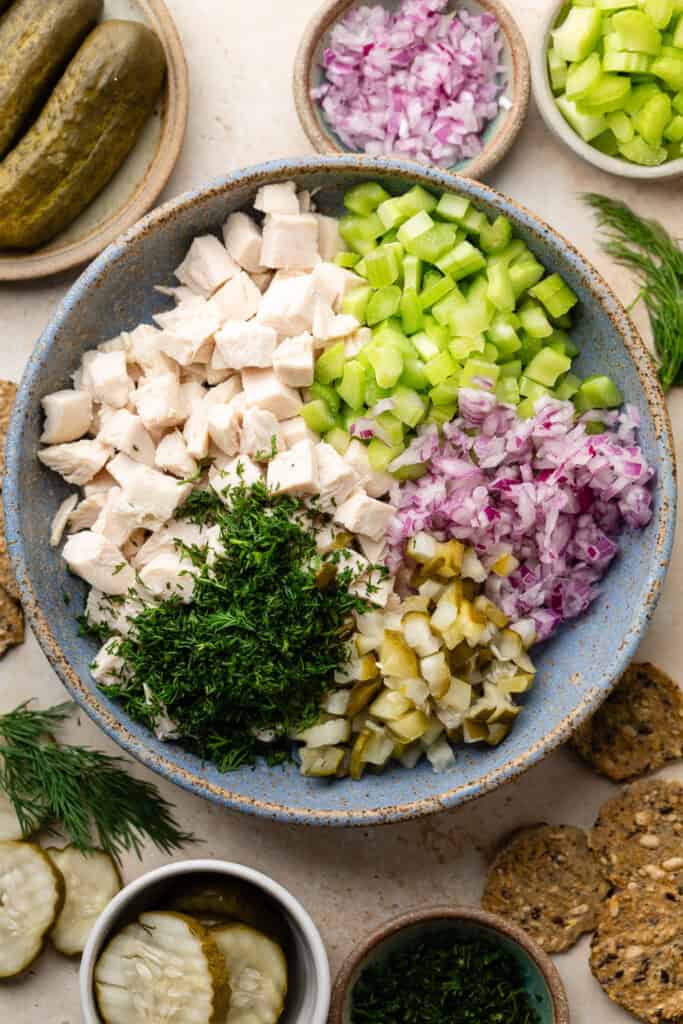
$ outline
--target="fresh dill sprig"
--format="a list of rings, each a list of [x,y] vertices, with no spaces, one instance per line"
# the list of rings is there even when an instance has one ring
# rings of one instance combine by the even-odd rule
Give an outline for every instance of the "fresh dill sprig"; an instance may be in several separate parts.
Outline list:
[[[144,841],[149,840],[167,854],[194,838],[179,828],[172,816],[172,808],[152,784],[135,778],[126,771],[126,761],[89,748],[58,744],[53,735],[69,717],[74,705],[67,703],[43,710],[32,709],[25,703],[0,717],[0,787],[10,799],[24,834],[28,836],[39,829],[59,825],[79,850],[86,851],[99,847],[119,861],[123,852],[132,850],[140,857]]]
[[[609,238],[604,244],[604,250],[619,263],[633,270],[641,283],[640,297],[647,308],[653,332],[656,351],[660,361],[659,376],[665,392],[674,384],[683,384],[683,250],[678,243],[659,223],[639,216],[624,203],[595,193],[589,193],[583,197],[595,212],[600,226],[608,230]]]

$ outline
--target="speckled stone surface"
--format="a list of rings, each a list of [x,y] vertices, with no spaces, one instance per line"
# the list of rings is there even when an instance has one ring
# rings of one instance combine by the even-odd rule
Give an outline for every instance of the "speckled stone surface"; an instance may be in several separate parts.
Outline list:
[[[513,784],[462,809],[412,823],[344,832],[279,825],[223,811],[162,781],[162,792],[175,802],[184,823],[204,841],[187,854],[241,860],[273,875],[301,898],[320,926],[335,970],[360,937],[390,916],[425,902],[477,902],[482,884],[485,860],[506,830],[543,819],[588,826],[601,802],[615,791],[611,784],[596,777],[568,751],[562,749]],[[189,130],[185,149],[165,196],[169,197],[236,167],[266,159],[311,152],[297,121],[290,89],[291,64],[301,32],[317,0],[253,0],[250,5],[203,0],[201,7],[186,0],[169,0],[190,62],[192,93]],[[513,151],[488,180],[534,210],[570,238],[601,269],[624,302],[636,292],[627,275],[598,253],[590,218],[576,196],[589,188],[624,197],[642,211],[659,216],[675,232],[683,234],[680,183],[644,187],[607,177],[578,161],[545,132],[534,109]],[[0,1020],[20,1024],[78,1024],[77,966],[47,953],[23,980],[0,988]],[[0,288],[1,376],[18,377],[39,334],[73,277],[38,285]],[[0,663],[0,711],[32,695],[43,703],[62,699],[63,691],[32,637]],[[678,627],[683,577],[683,550],[679,541],[660,605],[640,653],[676,676],[683,661],[683,638]],[[608,1002],[588,972],[588,944],[585,939],[574,952],[556,959],[568,989],[574,1024],[625,1024],[630,1018]],[[516,0],[513,8],[532,47],[545,0]],[[116,750],[83,715],[70,726],[71,739]],[[142,864],[129,859],[123,870],[129,880],[166,859],[151,849]],[[675,395],[669,402],[675,430],[683,428],[683,399]],[[665,776],[683,778],[682,766],[666,770]]]

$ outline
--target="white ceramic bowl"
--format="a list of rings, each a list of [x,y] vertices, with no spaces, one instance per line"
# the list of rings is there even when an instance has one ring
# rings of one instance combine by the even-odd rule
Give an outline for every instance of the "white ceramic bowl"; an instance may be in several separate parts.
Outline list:
[[[331,985],[328,959],[322,939],[313,921],[300,903],[282,886],[264,874],[238,863],[208,860],[194,860],[171,864],[150,872],[128,885],[115,897],[97,920],[83,954],[80,970],[80,993],[83,1024],[101,1024],[94,993],[93,976],[98,957],[106,944],[118,930],[148,909],[163,909],[164,897],[171,887],[176,887],[181,876],[192,876],[194,881],[200,876],[237,878],[259,889],[272,903],[288,931],[290,940],[286,949],[289,975],[289,990],[281,1024],[325,1024],[329,1009]]]
[[[551,131],[579,156],[591,164],[608,173],[628,178],[647,181],[667,180],[683,176],[683,158],[669,161],[657,167],[645,167],[630,162],[622,158],[605,155],[588,143],[584,142],[564,118],[556,104],[549,80],[547,65],[547,55],[551,31],[564,4],[564,0],[552,1],[542,15],[537,38],[532,48],[531,59],[533,94],[544,122]]]

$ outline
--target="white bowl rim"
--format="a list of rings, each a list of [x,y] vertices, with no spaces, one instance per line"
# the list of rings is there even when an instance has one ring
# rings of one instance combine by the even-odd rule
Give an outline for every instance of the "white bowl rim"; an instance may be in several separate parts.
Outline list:
[[[550,32],[560,10],[567,0],[555,0],[542,15],[537,37],[531,50],[532,86],[535,100],[546,126],[580,157],[607,173],[627,178],[644,181],[660,181],[683,176],[683,158],[669,161],[656,167],[645,167],[620,158],[608,156],[584,141],[565,120],[557,105],[549,83],[546,63],[547,45]]]
[[[114,919],[129,902],[154,883],[183,874],[211,873],[240,878],[262,889],[279,903],[300,928],[312,958],[313,966],[318,982],[318,990],[312,1018],[301,1024],[326,1024],[331,996],[331,978],[328,956],[318,928],[301,903],[281,884],[266,874],[241,863],[209,859],[193,859],[165,865],[144,874],[127,885],[113,898],[98,918],[91,932],[81,959],[79,978],[80,1001],[84,1024],[102,1024],[97,1010],[93,990],[93,977],[97,955]]]

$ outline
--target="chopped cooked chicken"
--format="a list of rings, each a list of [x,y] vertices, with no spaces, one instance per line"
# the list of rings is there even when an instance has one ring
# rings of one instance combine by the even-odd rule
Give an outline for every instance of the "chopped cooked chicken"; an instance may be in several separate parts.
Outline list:
[[[102,535],[91,531],[84,531],[70,535],[63,548],[63,556],[70,569],[91,585],[106,594],[115,595],[125,595],[135,583],[135,574],[133,568],[127,563],[119,549]]]
[[[318,299],[315,308],[313,326],[313,336],[316,342],[325,342],[342,338],[352,334],[361,326],[355,317],[348,315],[334,313],[332,306],[322,299]]]
[[[267,468],[267,481],[269,488],[277,493],[288,493],[302,495],[316,494],[318,489],[318,479],[315,446],[307,439],[296,444],[286,452],[280,453],[271,460]]]
[[[370,497],[379,498],[386,494],[394,483],[394,479],[390,474],[374,471],[370,465],[366,446],[355,437],[350,443],[343,457],[355,470],[359,478],[359,487],[364,488]]]
[[[297,391],[281,383],[272,369],[245,369],[242,374],[242,379],[244,390],[244,405],[269,410],[279,420],[288,419],[300,412],[303,403]]]
[[[244,395],[240,393],[226,405],[212,405],[208,407],[208,427],[209,437],[225,455],[235,455],[239,452],[243,413],[245,406]]]
[[[93,399],[107,404],[115,408],[122,408],[127,405],[132,388],[132,383],[128,375],[126,356],[123,351],[103,352],[92,350],[83,355],[81,376],[83,389],[89,392]]]
[[[123,490],[125,497],[138,514],[137,525],[148,529],[157,529],[172,517],[177,508],[186,500],[192,489],[192,484],[181,484],[173,477],[135,462],[123,454],[119,454],[110,461],[108,468]]]
[[[139,415],[147,429],[172,427],[181,422],[182,406],[182,399],[178,377],[172,373],[163,373],[139,384],[133,396],[133,403]]]
[[[239,267],[221,242],[211,234],[195,238],[184,260],[175,272],[176,278],[194,292],[208,298],[223,284],[238,273]]]
[[[209,483],[227,505],[228,501],[226,489],[243,485],[248,487],[262,480],[263,476],[260,466],[247,455],[242,454],[231,459],[224,457],[217,457],[209,470]]]
[[[258,321],[273,327],[281,338],[291,337],[312,329],[316,298],[309,274],[295,274],[284,272],[278,272],[263,296],[257,316]]]
[[[103,467],[113,453],[113,449],[96,440],[81,440],[74,442],[50,446],[39,451],[38,458],[47,467],[60,475],[68,483],[81,486],[89,482]]]
[[[114,487],[107,492],[106,499],[98,517],[92,527],[92,531],[102,535],[120,549],[127,541],[138,525],[138,513],[129,503],[121,487]]]
[[[133,331],[129,333],[128,337],[132,361],[142,367],[146,376],[151,377],[170,372],[176,372],[173,361],[161,351],[162,331],[150,324],[141,324]]]
[[[83,530],[91,530],[106,502],[107,491],[97,491],[83,499],[68,516],[67,524],[69,533],[74,533]]]
[[[216,386],[208,390],[204,399],[204,406],[208,406],[216,404],[226,404],[242,392],[242,386],[240,374],[235,374],[227,380]]]
[[[188,449],[182,434],[177,429],[163,437],[156,450],[155,461],[156,467],[177,477],[184,479],[194,476],[198,470],[198,465],[194,458],[189,454]]]
[[[221,322],[229,320],[244,321],[251,319],[258,312],[261,300],[261,293],[248,274],[241,272],[236,277],[226,283],[222,288],[218,290],[209,303],[213,312],[217,314]]]
[[[141,582],[152,594],[161,599],[165,599],[172,596],[179,596],[184,603],[189,603],[192,599],[195,582],[195,571],[190,560],[185,558],[178,552],[163,551],[152,559],[141,569],[139,574]]]
[[[358,485],[358,477],[355,471],[332,446],[325,442],[319,442],[315,447],[318,471],[319,485],[319,491],[322,507],[333,508],[341,505]]]
[[[314,380],[314,354],[313,337],[306,332],[295,337],[283,340],[275,350],[272,356],[271,361],[275,374],[282,383],[293,388],[310,386]]]
[[[285,445],[279,429],[279,422],[272,413],[267,410],[255,408],[248,408],[244,410],[240,447],[241,452],[254,458],[258,461],[266,461],[271,457],[274,444],[276,451],[284,450]]]
[[[262,239],[260,230],[254,221],[247,215],[241,212],[236,212],[229,216],[223,228],[224,241],[227,250],[234,260],[246,271],[250,273],[258,273],[264,270],[261,260],[261,253]]]
[[[316,214],[319,226],[319,250],[322,261],[332,261],[339,252],[344,251],[345,247],[339,231],[338,221],[334,218],[320,214]]]
[[[45,396],[41,401],[45,417],[43,432],[40,439],[44,444],[59,444],[78,440],[88,433],[92,420],[92,400],[89,391],[67,389]]]
[[[52,521],[49,542],[51,547],[57,547],[61,541],[70,517],[78,503],[78,494],[74,493],[63,500],[60,505]]]
[[[378,541],[384,537],[395,514],[395,510],[392,506],[369,497],[362,489],[356,489],[334,513],[334,520],[353,533],[362,533],[373,540]]]
[[[90,667],[91,673],[96,682],[105,685],[111,685],[125,681],[126,675],[126,664],[123,658],[112,651],[116,644],[111,637],[105,643],[95,657]]]
[[[121,409],[113,412],[101,420],[101,426],[97,438],[100,442],[125,453],[134,459],[150,466],[154,465],[155,451],[154,444],[140,417],[130,412],[126,409]]]
[[[319,225],[315,214],[285,214],[275,213],[266,217],[263,232],[261,252],[261,262],[267,267],[275,269],[294,269],[311,270],[320,260],[318,245]]]
[[[215,338],[216,345],[211,365],[215,368],[224,368],[240,370],[246,367],[271,367],[273,363],[273,355],[277,342],[277,332],[267,325],[253,321],[249,323],[228,321],[217,332]]]
[[[280,421],[279,425],[281,435],[286,447],[290,448],[295,444],[303,440],[309,440],[316,444],[318,439],[317,435],[309,429],[302,416],[297,416],[289,419]]]
[[[203,459],[207,457],[209,449],[208,409],[203,405],[193,411],[184,423],[183,436],[189,455],[195,459]]]
[[[259,188],[253,204],[255,209],[266,214],[300,214],[300,205],[297,196],[295,182],[289,182],[265,185]]]

